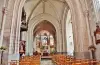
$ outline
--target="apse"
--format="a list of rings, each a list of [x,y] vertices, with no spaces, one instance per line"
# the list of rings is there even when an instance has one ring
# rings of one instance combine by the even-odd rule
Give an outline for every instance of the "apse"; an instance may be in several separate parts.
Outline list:
[[[54,27],[49,21],[45,20],[44,20],[38,24],[33,31],[33,40],[34,42],[32,43],[37,45],[35,46],[34,46],[33,50],[34,48],[33,52],[37,52],[36,51],[42,55],[43,56],[49,56],[51,54],[55,53],[56,49],[56,38],[55,34],[56,36],[56,31]]]

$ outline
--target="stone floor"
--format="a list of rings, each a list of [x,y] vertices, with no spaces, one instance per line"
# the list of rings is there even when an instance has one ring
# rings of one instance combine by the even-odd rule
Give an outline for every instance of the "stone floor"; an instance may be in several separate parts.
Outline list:
[[[51,59],[41,59],[41,65],[55,65],[53,64]]]

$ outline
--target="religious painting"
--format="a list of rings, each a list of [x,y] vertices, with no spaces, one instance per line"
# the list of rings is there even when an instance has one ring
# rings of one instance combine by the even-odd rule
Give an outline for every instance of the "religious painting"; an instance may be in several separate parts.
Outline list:
[[[41,55],[46,56],[44,55],[48,55],[54,52],[55,48],[54,40],[54,36],[47,31],[42,31],[40,35],[39,33],[36,37],[36,49],[37,47],[36,52],[37,50],[40,54],[41,52]]]

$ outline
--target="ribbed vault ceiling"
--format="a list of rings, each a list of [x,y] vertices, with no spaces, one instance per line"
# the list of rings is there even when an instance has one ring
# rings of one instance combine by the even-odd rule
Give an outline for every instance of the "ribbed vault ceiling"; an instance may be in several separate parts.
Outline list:
[[[50,34],[55,35],[56,31],[54,26],[48,21],[46,20],[44,20],[38,24],[33,31],[33,34],[34,36],[38,34],[43,30],[45,30],[49,32]]]
[[[41,14],[47,14],[51,16],[56,19],[56,20],[61,21],[64,14],[64,11],[66,7],[68,11],[69,9],[69,8],[66,2],[64,1],[66,0],[27,0],[24,6],[24,9],[26,13],[26,19],[29,24],[30,22],[29,21],[33,18]],[[52,24],[49,24],[48,21],[44,20],[45,22],[38,24],[35,28],[33,32],[34,32],[34,36],[35,35],[40,32],[40,31],[45,30],[49,32],[54,35],[55,35],[56,32]]]
[[[40,14],[48,14],[57,19],[58,19],[58,21],[62,19],[60,18],[62,18],[65,7],[69,8],[68,7],[66,2],[64,1],[66,0],[27,0],[24,6],[24,7],[26,14],[26,18],[28,21],[35,17],[36,16]]]

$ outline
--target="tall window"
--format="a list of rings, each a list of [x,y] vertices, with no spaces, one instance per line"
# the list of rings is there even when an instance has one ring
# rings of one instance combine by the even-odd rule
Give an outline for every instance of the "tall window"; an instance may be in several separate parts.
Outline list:
[[[71,19],[71,14],[70,9],[67,15],[66,26],[66,32],[67,44],[67,49],[68,55],[74,56],[73,55],[74,51],[74,47],[73,36],[72,24]]]
[[[96,16],[96,21],[97,23],[100,22],[100,0],[93,0],[93,3]]]

